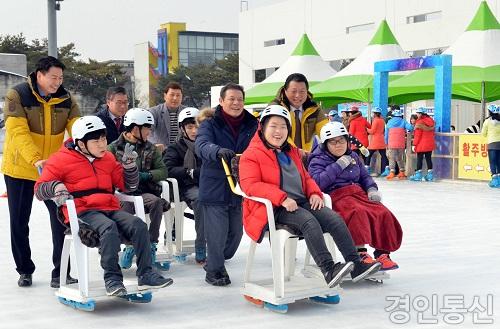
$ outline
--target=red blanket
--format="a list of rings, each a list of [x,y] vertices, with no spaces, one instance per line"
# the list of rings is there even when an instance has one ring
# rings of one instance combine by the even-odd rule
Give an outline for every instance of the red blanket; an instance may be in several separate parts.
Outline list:
[[[391,211],[381,203],[375,202],[369,200],[365,191],[357,184],[346,186],[332,192],[330,195],[332,199],[333,209],[342,216],[346,223],[356,246],[367,244],[376,249],[390,252],[395,251],[400,247],[402,240],[402,230],[398,221]]]

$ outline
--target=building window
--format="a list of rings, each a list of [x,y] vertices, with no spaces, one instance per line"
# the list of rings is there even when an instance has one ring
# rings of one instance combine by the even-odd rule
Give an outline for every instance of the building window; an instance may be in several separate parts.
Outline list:
[[[282,45],[285,44],[285,39],[283,38],[279,39],[264,41],[264,47],[269,47],[278,45]]]
[[[374,29],[375,25],[373,22],[371,23],[369,23],[357,25],[346,27],[346,34],[354,33],[357,32],[370,30]]]
[[[254,70],[254,81],[255,83],[262,82],[266,77],[266,69],[260,69],[258,70]]]
[[[237,37],[207,35],[203,34],[195,35],[185,35],[179,34],[179,61],[180,65],[187,66],[199,64],[213,64],[216,59],[222,59],[227,55],[238,51],[238,41]]]
[[[438,12],[434,12],[417,15],[407,17],[406,22],[407,20],[407,24],[410,24],[424,22],[428,21],[441,19],[442,15],[442,11],[436,11]]]

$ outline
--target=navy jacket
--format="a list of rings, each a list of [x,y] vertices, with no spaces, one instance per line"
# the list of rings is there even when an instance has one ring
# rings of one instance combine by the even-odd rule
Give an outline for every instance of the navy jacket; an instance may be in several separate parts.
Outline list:
[[[108,107],[104,104],[99,111],[96,114],[104,123],[106,127],[106,131],[107,143],[110,144],[116,140],[117,140],[120,135],[125,129],[124,125],[123,124],[123,117],[122,120],[121,125],[119,131],[116,127],[115,123],[111,118]]]
[[[203,204],[214,205],[230,205],[237,206],[241,205],[241,198],[231,192],[221,161],[217,156],[217,152],[222,148],[232,149],[236,154],[241,154],[246,149],[250,142],[258,127],[258,121],[252,114],[244,109],[245,116],[239,130],[238,136],[236,141],[224,120],[221,113],[222,109],[220,105],[216,107],[213,118],[205,120],[200,125],[195,143],[195,150],[197,155],[202,159],[202,163],[199,186],[199,202]]]

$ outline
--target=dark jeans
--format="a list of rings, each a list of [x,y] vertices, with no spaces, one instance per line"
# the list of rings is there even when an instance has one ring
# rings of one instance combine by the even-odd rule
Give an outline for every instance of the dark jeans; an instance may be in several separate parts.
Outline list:
[[[195,243],[195,249],[206,249],[206,243],[204,229],[204,221],[201,215],[198,201],[199,189],[197,186],[192,186],[187,189],[181,192],[181,199],[184,200],[193,211],[194,215],[196,236]]]
[[[318,210],[312,210],[310,206],[309,202],[298,203],[299,207],[295,212],[288,212],[284,207],[279,207],[275,212],[275,219],[277,223],[289,226],[296,230],[300,231],[304,237],[308,249],[313,259],[324,273],[333,265],[333,260],[324,240],[323,235],[324,231],[330,233],[336,245],[346,261],[359,262],[360,259],[349,231],[344,221],[338,214],[328,207],[324,207]]]
[[[118,261],[118,254],[121,242],[120,235],[132,242],[137,258],[137,268],[136,275],[141,276],[152,270],[151,263],[151,252],[147,225],[140,218],[121,210],[107,212],[89,211],[79,214],[79,219],[98,232],[100,239],[100,243],[99,252],[101,256],[101,266],[104,270],[104,280],[123,280],[123,276]]]
[[[205,236],[207,244],[207,272],[214,272],[222,271],[224,267],[224,261],[233,257],[236,252],[241,240],[243,233],[241,205],[236,206],[212,205],[200,204],[201,213],[204,220],[205,228]]]
[[[417,166],[416,170],[421,170],[423,166],[423,159],[425,155],[426,162],[428,171],[433,169],[432,158],[432,151],[428,151],[430,152],[418,152],[417,155]]]
[[[163,216],[163,205],[164,201],[159,197],[153,194],[149,193],[143,193],[141,196],[143,200],[145,211],[145,213],[149,214],[150,221],[149,230],[150,241],[153,243],[158,243],[159,237],[159,233],[162,220]],[[134,203],[130,202],[121,202],[122,211],[123,210],[131,214],[135,214]]]
[[[500,150],[490,149],[488,149],[488,155],[491,173],[492,175],[500,173]]]
[[[389,162],[386,153],[386,149],[379,149],[375,150],[369,150],[369,155],[366,160],[365,165],[366,165],[370,166],[373,155],[377,152],[380,154],[381,158],[381,173],[385,171],[386,166],[388,166]]]
[[[29,240],[29,223],[32,207],[35,181],[15,178],[4,175],[8,197],[8,202],[10,221],[11,250],[16,264],[16,271],[20,274],[32,274],[36,268],[31,258],[31,252]],[[60,276],[60,268],[61,254],[64,241],[64,233],[66,228],[63,225],[57,218],[57,207],[53,201],[44,201],[49,213],[52,236],[52,243],[53,247],[52,256],[54,267],[51,274],[52,279]]]

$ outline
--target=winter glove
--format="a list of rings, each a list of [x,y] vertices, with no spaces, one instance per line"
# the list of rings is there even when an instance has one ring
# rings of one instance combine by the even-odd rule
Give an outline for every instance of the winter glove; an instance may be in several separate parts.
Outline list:
[[[344,155],[340,157],[336,162],[341,168],[343,170],[349,166],[353,160],[354,159],[350,156],[348,155]]]
[[[220,159],[224,159],[225,163],[229,165],[231,164],[231,159],[236,155],[234,151],[226,148],[220,148],[217,153],[217,157]]]
[[[139,172],[139,182],[141,183],[145,183],[152,180],[152,174],[149,172]]]
[[[361,152],[363,156],[368,157],[369,155],[369,151],[366,147],[362,146],[360,149],[360,153]]]
[[[124,153],[121,159],[121,163],[122,163],[124,169],[128,169],[132,168],[136,166],[135,162],[138,156],[137,152],[134,151],[134,145],[127,143],[124,148]]]
[[[368,189],[367,194],[369,200],[376,202],[381,202],[381,195],[379,191],[376,188],[372,187]]]
[[[54,188],[54,197],[50,198],[53,200],[57,207],[59,207],[65,204],[66,200],[71,199],[73,198],[71,194],[69,192],[66,187],[63,183],[58,183]]]

